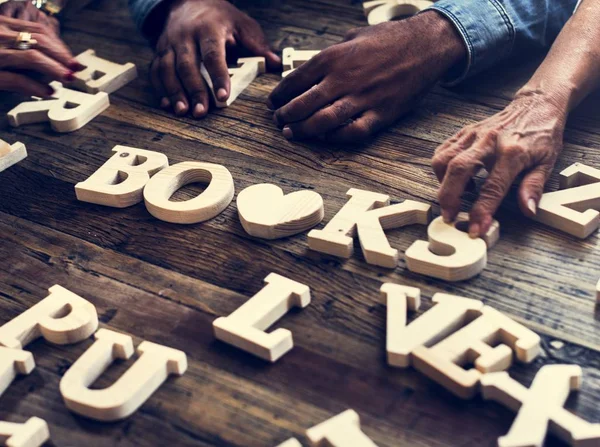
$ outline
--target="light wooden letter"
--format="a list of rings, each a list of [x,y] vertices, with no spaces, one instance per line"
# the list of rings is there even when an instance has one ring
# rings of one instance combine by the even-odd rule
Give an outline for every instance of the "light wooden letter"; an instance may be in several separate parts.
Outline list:
[[[361,429],[359,415],[353,410],[348,410],[327,420],[312,428],[307,430],[306,435],[310,442],[312,447],[376,447],[376,445]]]
[[[600,170],[579,163],[575,163],[561,172],[560,177],[559,191],[542,194],[535,219],[550,226],[582,239],[587,237],[600,226]]]
[[[151,215],[161,220],[174,223],[187,224],[202,222],[217,216],[231,203],[234,195],[234,183],[230,172],[223,166],[209,163],[193,162],[183,162],[171,166],[159,172],[150,179],[144,189],[144,197],[146,206]],[[170,200],[171,196],[182,187],[193,182],[210,183],[204,192],[192,199],[178,202]]]
[[[403,17],[414,15],[433,5],[433,1],[421,0],[375,0],[363,2],[363,8],[369,25],[375,25]]]
[[[293,307],[305,308],[309,305],[311,300],[309,287],[274,273],[270,273],[265,280],[267,284],[264,288],[229,316],[218,318],[213,324],[216,338],[273,363],[293,348],[293,339],[292,334],[289,330],[281,328],[269,333],[263,332],[277,321]]]
[[[0,347],[0,397],[4,391],[5,391],[15,378],[17,374],[26,375],[30,373],[35,368],[35,364],[33,356],[30,352],[24,351],[19,349],[15,349]]]
[[[367,263],[384,267],[393,268],[397,267],[398,261],[398,250],[391,247],[385,234],[384,230],[398,228],[413,224],[420,224],[427,225],[431,219],[431,206],[426,204],[406,199],[403,203],[388,206],[364,213],[357,223],[357,231],[363,254]]]
[[[548,365],[542,367],[537,374],[529,390],[513,379],[505,372],[501,372],[484,375],[481,379],[482,391],[484,399],[497,401],[514,411],[518,413],[508,434],[498,439],[499,447],[542,447],[548,428],[570,445],[577,446],[600,446],[600,424],[592,424],[585,421],[563,408],[565,402],[571,390],[576,390],[580,388],[582,373],[581,367],[577,365]]]
[[[370,192],[353,188],[348,191],[347,195],[350,199],[344,206],[322,230],[312,230],[308,235],[308,242],[310,249],[339,257],[348,258],[352,255],[353,249],[353,238],[356,234],[357,222],[363,217],[366,212],[375,208],[380,208],[389,204],[389,196],[382,194]]]
[[[381,296],[383,303],[387,305],[387,350],[388,363],[392,366],[405,368],[411,365],[412,353],[417,347],[431,345],[436,343],[477,317],[484,304],[480,301],[439,293],[433,296],[432,302],[438,303],[406,327],[407,316],[406,318],[407,309],[416,310],[420,307],[420,293],[419,289],[387,283],[381,286]]]
[[[407,267],[410,271],[449,281],[461,281],[477,275],[484,269],[487,263],[487,250],[493,246],[499,237],[499,224],[495,221],[484,238],[473,239],[465,232],[458,229],[456,225],[468,219],[468,215],[461,212],[454,223],[446,224],[441,217],[435,218],[428,228],[429,242],[423,241],[415,241],[406,252]]]
[[[237,199],[238,214],[242,225],[246,232],[253,236],[266,239],[274,239],[291,236],[307,230],[321,222],[324,215],[323,198],[317,192],[306,190],[298,191],[285,195],[279,186],[271,184],[258,184],[248,187],[239,193]]]
[[[136,67],[133,63],[129,63],[122,65],[97,57],[94,50],[88,48],[88,50],[76,56],[76,60],[87,68],[82,71],[78,72],[74,75],[76,79],[73,84],[78,88],[89,93],[105,92],[109,94],[114,92],[123,87],[137,77],[137,72]]]
[[[44,420],[36,417],[32,417],[23,424],[4,422],[0,421],[0,444],[4,443],[5,447],[38,447],[43,445],[50,437],[48,426]]]
[[[481,316],[430,348],[421,345],[413,350],[413,361],[414,367],[458,396],[465,399],[473,398],[476,393],[482,374],[506,370],[511,367],[514,349],[517,360],[526,363],[533,361],[540,352],[540,337],[532,331],[489,306],[484,306]],[[462,365],[474,364],[474,368],[465,371]]]
[[[0,172],[1,172],[21,161],[27,157],[27,153],[25,145],[23,143],[17,142],[11,145],[0,139]]]
[[[86,180],[75,185],[75,191],[78,200],[86,202],[119,208],[124,208],[138,203],[143,200],[143,190],[152,175],[168,166],[168,160],[165,154],[119,145],[112,149],[115,154],[108,160],[93,174]]]
[[[238,66],[228,69],[230,77],[231,87],[229,98],[224,102],[218,100],[215,94],[213,84],[209,74],[205,67],[204,63],[201,64],[201,74],[208,85],[213,97],[216,107],[223,108],[230,106],[245,89],[253,82],[256,77],[266,72],[266,63],[264,57],[250,57],[246,58],[239,58],[237,62]]]
[[[290,74],[293,71],[309,60],[313,57],[320,53],[320,50],[296,50],[292,47],[288,47],[283,49],[282,56],[282,64],[283,68],[282,77],[284,78]]]
[[[0,327],[0,345],[15,349],[21,349],[29,343],[41,336],[49,342],[62,345],[76,343],[86,339],[95,332],[98,326],[98,319],[95,307],[88,301],[58,285],[55,285],[49,289],[50,295],[17,317]]]
[[[297,439],[293,438],[289,439],[290,440],[285,441],[277,446],[278,447],[302,447],[302,445]]]
[[[36,100],[22,103],[7,113],[10,126],[16,127],[26,124],[50,121],[52,128],[59,133],[72,132],[81,128],[109,107],[109,96],[103,92],[92,95],[65,88],[58,82],[51,83],[56,92],[50,100]]]
[[[134,353],[132,337],[101,328],[95,335],[96,341],[71,367],[62,378],[60,384],[60,391],[67,407],[72,411],[83,416],[102,421],[113,421],[123,419],[131,415],[153,394],[170,375],[182,376],[187,368],[186,354],[182,351],[145,341],[139,345],[137,351],[139,358],[115,383],[106,389],[98,390],[89,388],[116,359],[129,359]]]

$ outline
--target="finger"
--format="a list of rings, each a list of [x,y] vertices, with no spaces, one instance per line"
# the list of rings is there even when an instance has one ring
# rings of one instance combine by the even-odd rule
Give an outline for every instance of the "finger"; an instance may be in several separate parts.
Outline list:
[[[519,206],[524,215],[528,217],[534,217],[536,214],[538,205],[543,193],[544,187],[552,171],[553,163],[549,164],[542,164],[529,171],[524,177],[519,188],[518,197]]]
[[[322,80],[324,76],[322,70],[322,58],[318,57],[324,53],[319,54],[303,64],[283,79],[271,93],[268,98],[267,105],[272,111],[282,107],[293,99],[304,93]]]
[[[5,49],[0,51],[0,68],[14,70],[30,70],[41,74],[53,80],[64,81],[73,81],[73,73],[61,64],[42,53],[34,49],[28,50],[9,50]]]
[[[478,136],[475,131],[463,129],[440,145],[435,151],[432,161],[432,167],[439,181],[442,182],[444,178],[449,163],[453,159],[460,153],[469,148]]]
[[[200,64],[197,56],[196,45],[194,41],[188,40],[180,46],[175,49],[177,74],[184,88],[191,103],[192,114],[196,119],[205,116],[208,110],[209,101],[207,89],[204,81],[200,73]]]
[[[37,42],[35,48],[55,60],[67,67],[72,71],[82,71],[85,67],[76,60],[67,46],[59,37],[54,34],[36,34],[31,35]]]
[[[161,82],[164,90],[176,115],[180,116],[184,115],[188,112],[189,108],[188,102],[185,96],[183,87],[176,73],[175,62],[175,54],[171,48],[170,48],[163,52],[159,64],[159,73]]]
[[[7,2],[1,5],[0,6],[0,15],[11,18],[14,17],[15,13],[16,13],[17,5],[13,2]]]
[[[363,112],[356,100],[350,97],[345,97],[326,107],[321,109],[305,120],[286,125],[283,130],[283,134],[288,140],[295,139],[300,140],[323,135],[339,127],[344,124],[350,119]]]
[[[229,98],[230,88],[230,78],[226,58],[226,43],[224,37],[220,37],[215,33],[210,33],[207,37],[201,38],[200,43],[201,52],[202,56],[202,60],[213,84],[213,88],[216,96],[219,101],[225,101]]]
[[[304,93],[293,99],[288,103],[276,111],[274,115],[276,122],[281,126],[286,124],[304,120],[322,108],[338,99],[333,93],[334,91],[327,81],[324,81],[314,86]]]
[[[52,96],[54,93],[54,89],[50,86],[39,82],[23,75],[6,71],[0,72],[0,91],[7,91],[21,93],[27,96],[48,97]]]
[[[389,125],[389,121],[383,118],[382,114],[373,110],[369,110],[351,122],[336,129],[327,136],[327,140],[339,143],[345,143],[349,144],[361,142],[377,133],[381,129]]]
[[[160,63],[160,57],[156,56],[151,63],[150,72],[150,77],[151,83],[157,95],[160,99],[160,107],[164,109],[169,107],[171,105],[168,97],[167,96],[160,79],[160,73],[159,69]]]
[[[486,234],[490,227],[492,222],[492,218],[509,190],[516,177],[522,170],[523,166],[517,157],[512,157],[508,155],[504,155],[499,158],[487,179],[481,189],[479,196],[470,213],[470,219],[469,234],[473,237],[477,237]]]
[[[460,210],[461,200],[463,194],[468,183],[473,177],[484,165],[483,161],[486,157],[488,153],[494,150],[496,143],[494,136],[488,136],[476,142],[468,149],[462,150],[451,160],[447,164],[447,168],[438,193],[438,199],[442,212],[443,219],[447,223],[454,221]]]
[[[23,6],[24,5],[19,5],[19,6],[15,12],[15,13],[14,17],[18,19],[28,21],[37,22],[37,15],[34,15],[34,11],[30,10],[31,9]],[[36,13],[38,10],[34,8]]]
[[[268,43],[263,31],[258,23],[252,19],[249,19],[249,21],[243,25],[240,31],[240,40],[241,44],[255,55],[265,57],[266,62],[268,69],[273,71],[281,68],[281,58],[273,52]]]

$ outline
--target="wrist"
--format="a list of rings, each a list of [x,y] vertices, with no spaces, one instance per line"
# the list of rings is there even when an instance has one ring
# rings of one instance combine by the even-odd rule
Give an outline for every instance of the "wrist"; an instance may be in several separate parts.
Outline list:
[[[410,20],[418,21],[422,30],[424,31],[423,35],[429,36],[430,45],[430,49],[438,62],[440,71],[439,76],[445,78],[453,77],[453,73],[459,74],[463,72],[467,63],[468,51],[464,40],[454,24],[447,18],[436,10],[430,9],[423,12],[415,16]]]
[[[537,79],[534,77],[515,94],[514,101],[524,101],[533,102],[544,107],[552,108],[557,115],[566,118],[574,104],[577,90],[575,87],[563,82],[556,83],[541,79]]]

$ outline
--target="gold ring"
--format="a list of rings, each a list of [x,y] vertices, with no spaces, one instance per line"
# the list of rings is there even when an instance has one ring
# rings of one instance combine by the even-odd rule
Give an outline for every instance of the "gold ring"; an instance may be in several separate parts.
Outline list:
[[[15,39],[14,48],[18,50],[28,50],[38,43],[34,38],[33,40],[31,33],[25,32],[20,32]]]

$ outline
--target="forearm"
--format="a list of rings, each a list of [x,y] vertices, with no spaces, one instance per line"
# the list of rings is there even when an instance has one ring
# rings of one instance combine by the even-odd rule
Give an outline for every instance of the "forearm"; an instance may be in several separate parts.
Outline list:
[[[518,92],[517,96],[529,95],[539,93],[547,97],[569,113],[574,108],[588,95],[599,86],[600,82],[600,29],[598,25],[600,18],[600,3],[596,0],[584,0],[574,15],[567,23],[557,38],[545,60],[528,83]]]

